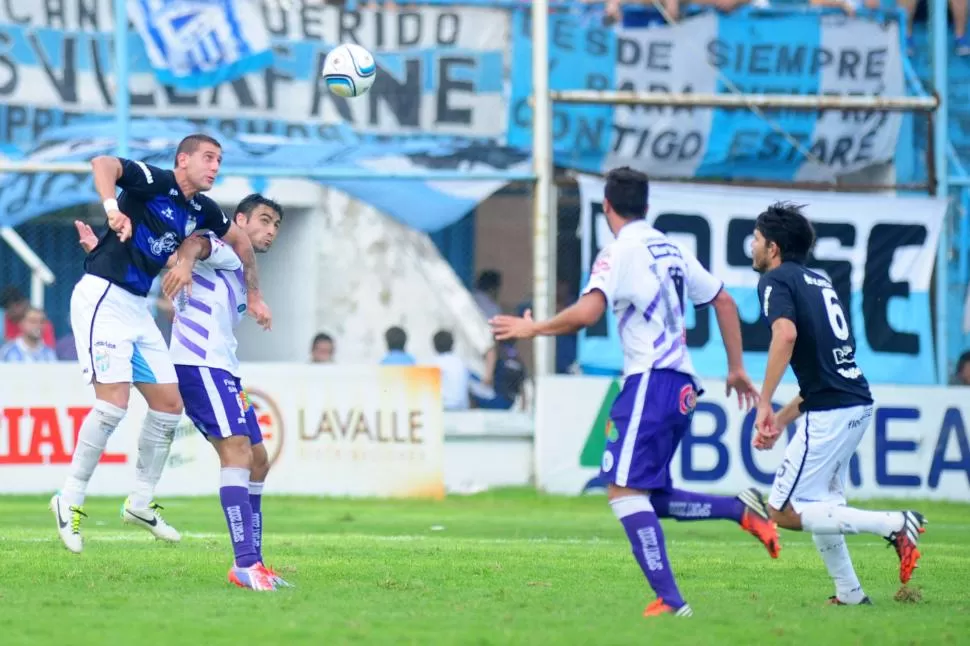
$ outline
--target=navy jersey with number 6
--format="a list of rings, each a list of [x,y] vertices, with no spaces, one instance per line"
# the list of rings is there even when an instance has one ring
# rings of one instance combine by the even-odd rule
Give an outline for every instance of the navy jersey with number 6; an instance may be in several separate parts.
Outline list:
[[[136,295],[147,296],[153,281],[182,241],[196,229],[209,230],[221,238],[230,229],[230,221],[214,201],[200,193],[189,200],[185,198],[178,186],[174,172],[136,161],[119,159],[122,166],[122,175],[115,184],[122,190],[118,198],[119,210],[130,218],[133,235],[125,242],[121,242],[110,228],[101,236],[95,249],[85,258],[85,272],[100,277]]]
[[[791,366],[799,384],[800,394],[804,401],[800,407],[801,411],[826,410],[873,403],[868,382],[855,361],[855,341],[847,321],[842,304],[831,284],[826,278],[795,262],[785,262],[776,268],[765,273],[759,281],[758,290],[763,315],[770,326],[781,317],[794,322],[797,333],[791,361]]]

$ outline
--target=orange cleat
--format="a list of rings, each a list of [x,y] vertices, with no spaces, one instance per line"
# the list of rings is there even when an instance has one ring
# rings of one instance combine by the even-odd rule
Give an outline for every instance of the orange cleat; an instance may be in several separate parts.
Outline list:
[[[745,491],[738,495],[738,499],[747,507],[743,512],[740,524],[742,529],[754,536],[764,545],[772,558],[778,558],[781,548],[777,525],[770,518],[767,506],[762,496],[757,490],[752,488]]]
[[[918,549],[919,536],[924,533],[926,521],[922,514],[912,511],[903,511],[904,520],[903,527],[886,538],[890,545],[894,547],[900,560],[899,573],[901,583],[905,584],[909,582],[913,572],[917,567],[921,554]]]
[[[276,587],[272,576],[260,562],[254,565],[246,568],[234,566],[230,568],[228,575],[228,581],[239,587],[247,588],[258,591],[274,591]]]
[[[657,598],[655,601],[648,605],[643,614],[644,617],[653,617],[668,614],[676,616],[687,617],[692,616],[693,612],[689,604],[685,604],[679,608],[675,609],[664,602],[662,598]]]
[[[274,569],[268,566],[264,566],[266,570],[271,576],[276,587],[295,587],[294,585],[286,581],[276,573]]]

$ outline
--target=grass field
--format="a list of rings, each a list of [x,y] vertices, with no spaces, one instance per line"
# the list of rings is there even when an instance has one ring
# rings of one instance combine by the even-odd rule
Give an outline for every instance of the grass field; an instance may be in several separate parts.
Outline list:
[[[912,582],[924,593],[920,604],[896,603],[898,559],[882,540],[865,536],[849,537],[856,568],[875,607],[824,607],[832,587],[809,536],[784,532],[781,559],[772,562],[760,544],[729,522],[664,523],[672,564],[695,617],[644,619],[640,614],[652,597],[632,557],[622,531],[602,497],[566,499],[517,490],[451,498],[441,502],[336,500],[265,496],[265,557],[296,589],[261,594],[235,588],[225,581],[231,555],[217,499],[163,499],[166,518],[185,534],[181,545],[167,545],[119,522],[120,499],[88,499],[84,554],[72,555],[59,544],[45,497],[0,497],[0,645],[81,645],[356,644],[738,644],[970,644],[970,558],[967,554],[970,506],[933,503],[915,506],[929,517],[921,565]]]

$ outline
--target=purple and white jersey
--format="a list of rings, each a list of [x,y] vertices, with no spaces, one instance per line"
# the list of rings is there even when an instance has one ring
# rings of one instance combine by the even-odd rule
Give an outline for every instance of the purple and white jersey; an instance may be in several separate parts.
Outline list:
[[[238,343],[233,331],[243,317],[247,307],[246,290],[241,260],[229,246],[213,234],[209,234],[212,250],[209,258],[197,262],[194,269],[191,296],[183,290],[173,301],[175,313],[170,348],[171,357],[174,365],[190,365],[224,370],[238,378],[239,364],[236,354]]]
[[[599,252],[583,295],[597,289],[603,293],[619,321],[618,328],[624,355],[624,376],[664,369],[676,370],[691,376],[699,388],[699,382],[690,358],[686,343],[685,298],[689,298],[696,308],[710,304],[723,287],[723,283],[711,275],[695,257],[645,221],[632,221],[622,227],[616,239]]]

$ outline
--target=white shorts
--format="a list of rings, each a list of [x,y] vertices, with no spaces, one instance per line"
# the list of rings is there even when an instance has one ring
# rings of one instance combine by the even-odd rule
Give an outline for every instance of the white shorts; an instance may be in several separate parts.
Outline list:
[[[73,289],[70,306],[71,321],[78,358],[86,382],[164,384],[177,382],[176,372],[163,337],[151,315],[146,298],[137,296],[99,277],[85,274]]]
[[[784,461],[776,473],[769,499],[770,506],[780,512],[789,502],[798,514],[806,504],[817,502],[845,504],[845,488],[850,460],[871,422],[873,411],[873,405],[859,405],[850,407],[823,411],[807,411],[798,422],[798,427],[787,448]]]

